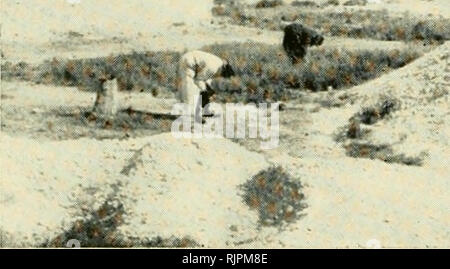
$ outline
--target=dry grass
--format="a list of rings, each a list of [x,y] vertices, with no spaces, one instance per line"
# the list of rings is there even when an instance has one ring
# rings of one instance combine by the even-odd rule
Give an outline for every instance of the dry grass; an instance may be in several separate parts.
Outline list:
[[[41,247],[50,247],[63,248],[68,247],[67,242],[73,239],[77,240],[82,248],[86,247],[119,248],[142,247],[150,248],[155,247],[159,248],[164,247],[175,248],[179,247],[186,248],[200,247],[201,245],[194,240],[188,237],[178,238],[173,236],[168,238],[163,238],[158,236],[154,238],[141,239],[145,237],[137,238],[123,238],[117,231],[118,227],[124,223],[125,211],[123,206],[119,199],[110,196],[102,205],[99,209],[90,212],[81,220],[76,221],[69,229],[44,243]]]
[[[296,98],[299,90],[323,91],[331,87],[335,89],[347,88],[377,77],[391,70],[404,66],[422,55],[423,49],[411,46],[401,50],[362,50],[328,49],[321,48],[310,50],[304,60],[293,66],[279,46],[254,43],[232,43],[206,46],[204,50],[228,59],[236,71],[236,76],[230,79],[216,79],[213,83],[213,87],[216,91],[216,101],[223,102],[257,102],[285,100]],[[176,91],[176,83],[177,63],[180,56],[179,52],[146,52],[119,56],[77,60],[54,60],[45,62],[37,66],[32,66],[22,63],[15,65],[4,63],[2,70],[3,79],[29,80],[40,83],[69,86],[76,86],[87,91],[96,91],[100,84],[98,78],[108,73],[114,74],[118,79],[120,90],[131,91],[150,92],[155,95],[161,95],[165,96]]]
[[[215,15],[230,16],[231,22],[235,24],[272,30],[282,30],[285,24],[291,22],[297,22],[320,31],[325,35],[346,37],[353,38],[364,38],[380,40],[423,41],[430,43],[436,42],[439,43],[450,39],[450,20],[438,17],[423,19],[417,18],[407,13],[397,16],[390,15],[387,10],[349,10],[344,11],[322,10],[312,5],[307,9],[300,4],[306,5],[309,1],[302,1],[296,6],[283,6],[273,10],[258,9],[235,5],[228,7],[226,6],[222,8],[229,11]]]
[[[307,206],[303,201],[305,196],[301,193],[302,185],[299,180],[293,178],[285,172],[280,166],[269,168],[260,172],[254,176],[247,182],[241,186],[243,193],[243,197],[244,201],[250,208],[258,211],[260,224],[266,226],[276,226],[281,227],[286,224],[296,221],[302,216],[301,211]]]

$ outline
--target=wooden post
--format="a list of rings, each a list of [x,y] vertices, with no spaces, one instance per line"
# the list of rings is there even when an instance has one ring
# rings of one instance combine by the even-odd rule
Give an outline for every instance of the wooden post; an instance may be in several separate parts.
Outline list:
[[[119,106],[118,105],[118,83],[116,78],[111,76],[106,78],[100,78],[101,85],[98,90],[96,100],[94,105],[93,112],[97,117],[108,118],[112,118],[117,114]]]

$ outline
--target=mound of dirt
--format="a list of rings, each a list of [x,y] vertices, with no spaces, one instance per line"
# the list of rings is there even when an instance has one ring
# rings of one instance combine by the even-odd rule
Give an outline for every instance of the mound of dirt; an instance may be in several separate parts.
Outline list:
[[[399,108],[384,119],[372,125],[362,125],[362,127],[371,132],[364,139],[375,145],[392,145],[393,150],[399,154],[411,157],[426,156],[424,159],[425,165],[446,170],[448,166],[447,160],[450,153],[450,146],[448,140],[450,136],[450,110],[449,106],[450,72],[450,41],[446,43],[406,67],[396,70],[380,78],[353,88],[344,94],[351,96],[352,102],[357,103],[351,108],[360,111],[373,106],[382,99],[398,100]]]
[[[450,115],[448,95],[449,59],[449,43],[446,43],[407,66],[374,80],[340,93],[338,98],[346,101],[346,105],[321,110],[310,115],[312,124],[308,128],[309,135],[303,142],[307,149],[302,152],[302,159],[292,158],[280,155],[271,157],[270,161],[281,164],[304,183],[308,207],[305,211],[306,216],[283,233],[271,232],[267,230],[260,231],[260,240],[242,247],[348,247],[352,248],[379,247],[395,248],[402,247],[417,247],[422,248],[448,246],[450,220],[446,211],[450,204],[448,175],[450,171],[448,163],[450,148],[448,143]],[[398,163],[387,163],[379,159],[347,158],[342,146],[333,141],[333,132],[341,126],[349,124],[348,120],[367,108],[374,107],[383,98],[389,98],[400,101],[399,107],[373,123],[361,124],[363,138],[349,140],[375,147],[387,144],[394,155],[405,159],[423,157],[423,166],[410,166]]]
[[[24,247],[40,246],[64,233],[78,221],[84,222],[93,211],[98,210],[107,200],[112,198],[121,202],[124,208],[123,225],[118,227],[117,233],[122,238],[152,241],[156,238],[183,238],[187,236],[206,246],[222,246],[226,244],[235,244],[256,237],[257,214],[251,211],[243,202],[237,186],[269,165],[261,155],[253,153],[226,139],[176,139],[169,132],[147,138],[124,140],[102,140],[85,139],[38,143],[32,140],[12,138],[2,133],[0,147],[1,157],[0,204],[1,220],[0,224],[1,246]]]
[[[353,96],[353,100],[363,106],[378,101],[377,98],[382,95],[388,95],[397,98],[401,101],[403,110],[421,106],[429,105],[436,100],[445,100],[448,96],[450,73],[450,42],[446,42],[432,51],[408,65],[402,68],[393,71],[388,74],[377,79],[353,88],[346,93]]]
[[[19,247],[26,247],[39,246],[48,239],[60,233],[77,219],[82,218],[84,211],[99,207],[111,191],[110,187],[115,181],[114,174],[120,158],[127,158],[128,151],[119,152],[119,148],[109,148],[106,143],[98,143],[94,140],[84,139],[71,141],[42,143],[26,139],[12,138],[2,133],[0,147],[0,169],[1,173],[0,188],[0,235],[1,239],[0,246]],[[112,151],[117,157],[112,156]]]
[[[252,176],[269,165],[261,155],[247,151],[242,147],[226,139],[178,139],[169,134],[163,134],[152,137],[149,143],[136,152],[122,172],[130,175],[127,184],[120,193],[126,214],[124,218],[126,223],[117,230],[127,238],[153,238],[157,236],[168,237],[173,236],[180,237],[189,236],[202,245],[211,247],[226,246],[233,246],[245,241],[251,240],[258,234],[255,229],[258,219],[258,215],[249,209],[243,202],[238,186],[242,184]]]
[[[263,247],[286,248],[430,248],[449,247],[449,231],[450,219],[447,212],[450,205],[449,190],[448,172],[418,167],[414,167],[364,159],[342,158],[326,158],[310,157],[301,159],[281,157],[273,160],[283,165],[287,171],[299,178],[307,188],[304,189],[308,206],[305,210],[305,216],[282,233],[267,229],[262,230],[259,235],[259,240],[241,246],[251,248]]]

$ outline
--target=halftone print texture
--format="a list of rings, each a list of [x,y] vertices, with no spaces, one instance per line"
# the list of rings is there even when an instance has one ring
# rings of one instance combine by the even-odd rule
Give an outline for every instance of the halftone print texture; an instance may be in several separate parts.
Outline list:
[[[356,248],[450,248],[449,182],[450,130],[450,7],[447,0],[313,0],[309,1],[275,0],[44,0],[38,1],[2,0],[1,25],[0,248],[57,248]]]

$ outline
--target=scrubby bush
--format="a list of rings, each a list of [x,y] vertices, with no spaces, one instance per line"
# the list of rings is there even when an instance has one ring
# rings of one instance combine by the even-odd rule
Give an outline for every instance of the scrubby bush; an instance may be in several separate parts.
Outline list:
[[[168,238],[163,238],[159,236],[147,239],[137,238],[124,238],[117,232],[117,228],[124,222],[123,217],[125,213],[123,205],[116,199],[112,199],[104,202],[102,206],[97,210],[93,211],[85,220],[76,221],[68,230],[44,243],[41,247],[47,247],[66,248],[69,240],[78,240],[80,247],[110,247],[114,248],[131,247],[176,247],[185,248],[200,247],[201,245],[189,237],[178,238],[173,236]]]
[[[128,108],[118,112],[114,117],[110,118],[98,117],[95,113],[87,112],[78,116],[78,120],[86,126],[96,129],[101,129],[119,131],[126,133],[128,133],[132,130],[159,130],[165,132],[170,131],[171,124],[177,117],[174,115],[169,115],[150,113],[142,111],[138,111]]]
[[[284,101],[298,97],[300,90],[322,91],[329,88],[338,89],[354,86],[381,75],[391,69],[402,67],[420,56],[422,52],[418,49],[409,48],[402,50],[363,50],[329,49],[319,48],[310,50],[304,59],[299,64],[293,65],[280,46],[252,43],[231,43],[206,46],[204,50],[229,60],[237,75],[229,79],[215,79],[212,84],[216,94],[216,101],[223,102],[249,102]],[[54,60],[45,62],[33,69],[34,75],[29,76],[34,82],[69,86],[73,86],[92,91],[96,91],[100,85],[99,77],[111,72],[118,80],[120,90],[145,91],[164,94],[175,92],[177,83],[177,63],[181,54],[177,52],[148,52],[91,59],[73,60]],[[9,72],[5,68],[2,72]]]
[[[361,139],[365,137],[370,131],[363,128],[361,125],[371,125],[387,117],[394,111],[400,109],[400,102],[398,99],[388,96],[382,96],[373,106],[367,107],[362,108],[362,110],[351,117],[348,124],[339,129],[335,136],[335,140],[338,142],[342,142],[348,139]]]
[[[354,117],[350,118],[349,123],[341,127],[335,132],[334,136],[334,140],[339,143],[348,141],[349,140],[360,140],[365,138],[371,131],[372,130],[366,129],[362,126],[361,122],[358,118]]]
[[[376,104],[372,106],[363,108],[362,110],[351,117],[348,124],[339,129],[335,135],[335,142],[342,142],[347,156],[358,158],[377,159],[389,163],[397,163],[406,165],[421,166],[424,158],[424,154],[420,154],[419,156],[412,157],[401,154],[395,154],[391,145],[385,144],[377,145],[367,141],[367,135],[372,131],[362,128],[366,125],[371,125],[385,118],[394,111],[400,108],[400,101],[392,97],[386,96],[382,96]]]
[[[366,5],[368,1],[366,0],[351,0],[344,2],[343,6],[364,6]]]
[[[346,129],[346,133],[345,134],[347,138],[354,139],[361,139],[364,133],[361,129],[360,122],[358,119],[354,119],[350,121],[350,123]]]
[[[215,16],[222,16],[231,17],[237,19],[239,19],[240,14],[239,10],[241,9],[237,6],[231,5],[221,5],[217,6],[214,6],[212,9],[212,14]]]
[[[297,89],[308,89],[314,91],[320,91],[327,90],[329,86],[338,89],[353,86],[378,76],[389,70],[403,66],[422,55],[418,50],[395,50],[391,51],[375,50],[367,50],[351,51],[343,49],[321,49],[311,50],[302,62],[293,66],[281,48],[274,46],[250,43],[239,44],[214,45],[205,47],[205,50],[226,58],[235,68],[237,76],[229,80],[222,79],[214,81],[214,88],[218,90],[218,100],[231,100],[259,102],[266,100],[285,100],[295,98],[298,94]]]
[[[367,38],[380,40],[423,41],[429,43],[435,42],[440,43],[450,39],[450,19],[439,17],[426,19],[424,20],[405,13],[401,16],[392,16],[385,10],[368,10],[338,11],[330,10],[319,12],[309,10],[302,7],[289,6],[291,7],[280,8],[275,12],[267,12],[257,9],[240,8],[236,10],[232,18],[232,22],[236,24],[272,30],[283,30],[284,26],[286,22],[297,22],[309,27],[319,30],[324,34],[334,36],[341,36],[353,38]]]
[[[305,196],[301,193],[302,185],[298,179],[293,178],[284,171],[282,167],[278,166],[261,171],[241,186],[243,193],[243,201],[252,209],[258,211],[260,224],[264,226],[277,226],[281,227],[286,224],[298,220],[301,216],[301,211],[307,206],[303,201]]]
[[[212,14],[215,16],[230,16],[230,15],[227,8],[222,6],[214,6],[212,9]]]
[[[317,3],[316,3],[312,1],[295,1],[291,2],[292,7],[293,6],[300,7],[318,7]]]
[[[330,5],[334,6],[338,6],[340,4],[339,0],[329,0],[325,2],[324,5],[326,6],[330,6]]]
[[[202,245],[197,242],[193,239],[191,237],[187,236],[181,238],[173,236],[169,237],[170,238],[165,238],[158,236],[154,238],[151,238],[153,239],[143,241],[138,239],[132,241],[134,241],[139,242],[133,245],[138,246],[147,247],[164,248],[187,248],[204,247],[204,245]]]
[[[212,14],[215,16],[224,16],[233,18],[233,20],[238,20],[242,19],[238,16],[241,16],[241,11],[244,7],[244,4],[242,3],[238,0],[217,0],[213,2],[215,4],[212,9]]]
[[[4,80],[18,79],[21,80],[28,80],[32,79],[33,73],[33,67],[27,63],[25,62],[20,62],[16,64],[6,61],[7,62],[2,62],[1,71],[2,76],[0,77]]]
[[[237,1],[240,1],[238,0],[214,0],[214,4],[217,5],[235,5]]]
[[[176,64],[179,59],[179,53],[175,52],[161,52],[135,53],[131,54],[98,58],[75,60],[62,60],[54,59],[51,61],[47,61],[37,67],[38,72],[35,74],[34,81],[38,83],[49,83],[70,86],[78,86],[83,89],[95,91],[100,87],[100,83],[99,78],[108,74],[114,75],[118,80],[120,90],[133,90],[138,91],[149,90],[149,91],[175,84],[177,68]]]
[[[107,200],[99,209],[91,213],[86,220],[81,221],[81,220],[75,222],[72,227],[63,233],[50,240],[44,244],[44,247],[66,247],[67,242],[72,239],[79,240],[81,247],[100,247],[123,246],[124,243],[115,234],[117,228],[123,221],[124,207],[118,200]]]
[[[351,157],[356,158],[361,158],[376,159],[381,160],[387,163],[396,163],[411,166],[421,166],[423,163],[423,154],[419,156],[411,157],[404,154],[395,154],[391,146],[386,144],[376,145],[372,144],[368,142],[363,142],[353,141],[345,146],[346,154]]]
[[[360,122],[369,125],[373,124],[389,115],[394,111],[398,109],[400,105],[400,101],[394,98],[388,97],[382,97],[374,106],[370,107],[366,107],[362,109],[363,110],[353,117]]]
[[[283,1],[279,0],[262,0],[257,3],[256,2],[255,8],[271,8],[283,5]]]
[[[435,40],[439,42],[450,39],[449,38],[448,32],[450,27],[447,20],[447,24],[446,26],[440,25],[440,24],[433,21],[418,21],[414,26],[410,35],[411,35],[413,39],[418,40],[424,41]],[[447,30],[442,31],[441,28],[446,28]]]

